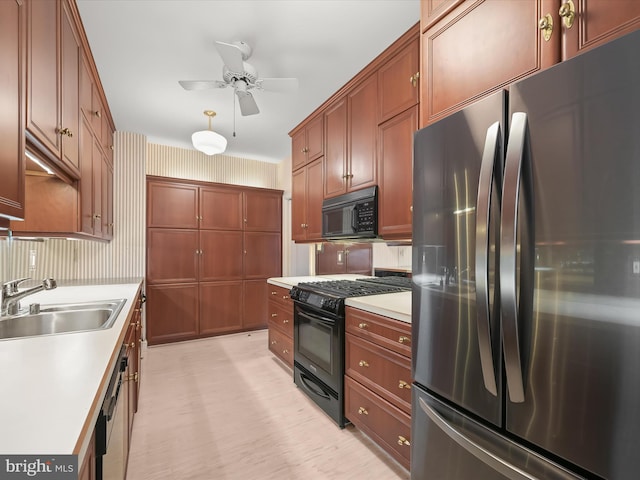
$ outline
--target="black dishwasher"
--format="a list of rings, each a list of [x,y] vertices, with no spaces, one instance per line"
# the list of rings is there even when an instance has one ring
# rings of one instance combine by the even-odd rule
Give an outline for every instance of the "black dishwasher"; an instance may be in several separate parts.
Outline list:
[[[95,441],[96,449],[96,480],[123,480],[125,471],[124,458],[124,439],[127,432],[127,413],[119,395],[123,392],[124,373],[127,367],[128,360],[125,354],[125,346],[122,346],[107,388],[104,401],[96,423],[96,437]]]

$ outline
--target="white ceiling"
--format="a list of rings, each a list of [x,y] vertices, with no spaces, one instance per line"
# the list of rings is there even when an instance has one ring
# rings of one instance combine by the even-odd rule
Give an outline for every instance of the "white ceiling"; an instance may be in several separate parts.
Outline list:
[[[102,0],[76,0],[117,129],[146,135],[149,142],[191,149],[191,133],[207,128],[207,120],[202,112],[210,108],[218,113],[211,127],[228,139],[227,154],[257,160],[277,162],[289,157],[291,145],[288,133],[351,78],[419,20],[419,0]],[[227,42],[242,40],[252,47],[253,53],[248,62],[256,68],[260,77],[295,77],[299,79],[299,90],[291,95],[253,90],[254,97],[260,109],[257,115],[241,117],[232,88],[203,91],[184,91],[177,80],[221,80],[223,63],[214,45],[215,40]],[[234,139],[234,102],[236,110]]]

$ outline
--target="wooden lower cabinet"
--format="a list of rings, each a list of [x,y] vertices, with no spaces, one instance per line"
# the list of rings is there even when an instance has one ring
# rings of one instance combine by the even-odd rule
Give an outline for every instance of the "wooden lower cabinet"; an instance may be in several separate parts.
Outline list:
[[[357,427],[369,436],[402,465],[409,470],[410,463],[411,421],[411,324],[350,307],[346,307],[345,371],[345,416]]]
[[[293,302],[289,296],[289,289],[278,286],[267,284],[268,320],[269,339],[268,348],[271,351],[291,368],[293,368]]]
[[[244,307],[244,314],[242,320],[242,328],[248,330],[268,327],[267,326],[268,303],[267,299],[268,291],[268,283],[263,279],[257,280],[248,280],[244,281],[243,299]]]
[[[226,333],[240,330],[242,326],[242,298],[243,290],[242,281],[232,281],[228,282],[200,283],[200,291],[199,334],[203,336]]]
[[[92,434],[89,444],[81,465],[79,467],[78,480],[96,480],[96,466],[95,443],[95,430]]]
[[[411,416],[372,392],[346,375],[345,380],[345,415],[356,427],[363,431],[402,465],[406,468],[410,469]]]
[[[188,284],[160,285],[148,285],[147,290],[148,301],[147,306],[147,338],[149,345],[195,338],[197,334],[198,304],[198,283]]]

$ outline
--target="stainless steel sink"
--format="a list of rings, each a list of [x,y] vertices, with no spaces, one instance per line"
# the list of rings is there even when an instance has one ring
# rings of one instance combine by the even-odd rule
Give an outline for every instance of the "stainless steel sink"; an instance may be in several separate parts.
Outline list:
[[[113,324],[127,299],[64,304],[41,305],[40,312],[0,318],[0,339],[6,339],[96,330],[110,328]]]

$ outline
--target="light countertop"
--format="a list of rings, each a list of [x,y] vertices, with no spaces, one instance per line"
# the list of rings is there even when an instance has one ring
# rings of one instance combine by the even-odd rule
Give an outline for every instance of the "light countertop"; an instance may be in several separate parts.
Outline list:
[[[0,454],[78,454],[82,462],[105,393],[108,381],[125,334],[141,282],[131,279],[132,283],[83,286],[60,286],[56,289],[37,293],[23,300],[23,304],[33,303],[50,304],[126,298],[126,302],[111,329],[0,340],[0,383],[2,387],[0,398]]]
[[[350,297],[345,300],[345,305],[350,306],[405,322],[411,323],[411,291],[384,294],[361,297]],[[332,280],[354,280],[358,278],[368,278],[364,275],[340,274],[334,275],[305,276],[289,277],[276,277],[268,279],[268,283],[285,288],[291,288],[299,283]]]

